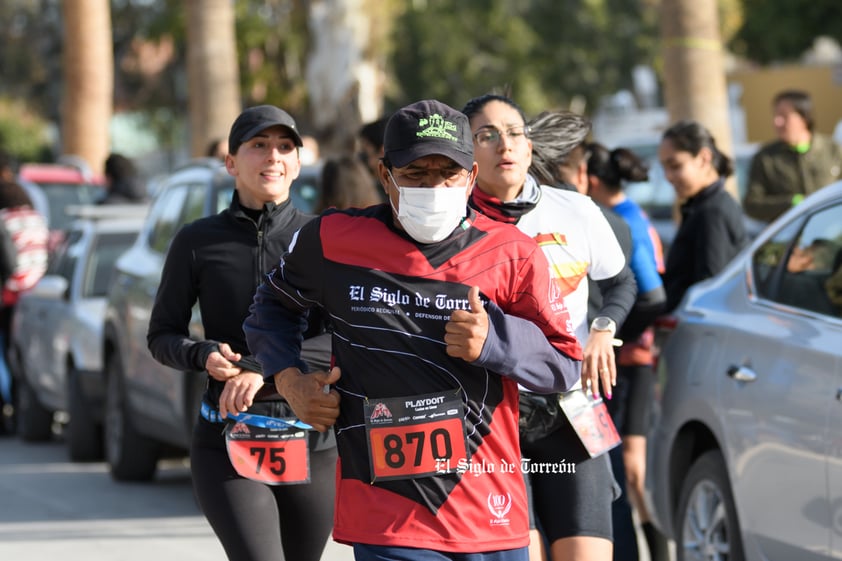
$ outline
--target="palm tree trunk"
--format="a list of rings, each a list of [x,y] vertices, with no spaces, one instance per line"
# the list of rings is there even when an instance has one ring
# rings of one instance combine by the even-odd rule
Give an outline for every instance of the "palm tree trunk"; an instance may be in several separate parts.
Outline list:
[[[733,154],[723,51],[719,25],[717,0],[662,0],[661,29],[664,57],[664,90],[667,109],[672,123],[681,119],[693,119],[704,125],[714,137],[720,150],[726,154]],[[736,183],[732,180],[725,185],[736,198]]]
[[[187,0],[185,4],[187,20],[187,61],[191,149],[192,156],[203,156],[210,141],[220,138],[226,138],[231,124],[241,110],[240,81],[235,33],[234,1],[230,0]]]
[[[79,155],[97,172],[102,172],[104,162],[109,152],[110,141],[108,128],[113,109],[114,70],[110,4],[108,0],[62,0],[65,39],[63,49],[63,61],[65,92],[62,97],[61,118],[61,141],[63,154]]]

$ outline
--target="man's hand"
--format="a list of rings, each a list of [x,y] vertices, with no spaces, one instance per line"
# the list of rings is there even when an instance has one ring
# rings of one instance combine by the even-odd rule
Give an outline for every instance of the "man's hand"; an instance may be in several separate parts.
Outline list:
[[[258,391],[264,384],[264,380],[262,374],[246,371],[242,371],[242,373],[226,380],[225,385],[219,399],[219,409],[220,415],[224,418],[229,414],[234,414],[245,411],[253,404],[254,397]]]
[[[211,377],[218,381],[225,382],[231,378],[239,375],[242,371],[239,367],[233,364],[232,361],[239,361],[243,356],[239,353],[234,353],[227,343],[219,343],[218,347],[219,351],[212,352],[208,357],[205,364],[205,368]]]
[[[487,338],[489,327],[488,316],[479,297],[479,286],[473,286],[469,291],[468,296],[470,311],[455,309],[445,327],[446,332],[444,340],[446,344],[446,351],[449,356],[460,358],[470,363],[476,361],[480,356],[484,344]]]
[[[275,386],[279,394],[285,398],[296,415],[300,420],[310,425],[319,432],[323,432],[333,425],[339,414],[340,396],[336,390],[330,390],[330,385],[339,380],[341,374],[338,367],[331,368],[330,372],[318,371],[306,374],[302,373],[298,368],[291,367],[274,374]]]
[[[608,331],[591,330],[583,352],[584,356],[582,366],[582,384],[585,391],[589,388],[594,398],[599,396],[598,383],[602,382],[603,395],[610,400],[616,383],[616,371],[615,356],[613,346],[613,334]]]

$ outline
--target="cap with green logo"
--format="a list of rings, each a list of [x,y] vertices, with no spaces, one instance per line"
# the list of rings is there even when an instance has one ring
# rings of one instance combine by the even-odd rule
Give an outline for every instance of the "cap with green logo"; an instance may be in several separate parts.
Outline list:
[[[422,157],[433,155],[441,155],[451,159],[465,169],[471,169],[474,163],[473,152],[473,142],[467,117],[462,113],[441,102],[434,100],[423,100],[407,106],[397,111],[388,121],[384,136],[384,155],[394,167],[402,167]]]

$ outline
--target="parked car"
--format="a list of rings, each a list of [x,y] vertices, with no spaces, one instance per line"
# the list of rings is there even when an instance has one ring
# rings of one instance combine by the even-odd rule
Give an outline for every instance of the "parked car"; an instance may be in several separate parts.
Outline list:
[[[74,218],[65,212],[68,206],[94,204],[104,196],[104,177],[93,174],[85,163],[76,158],[65,157],[57,163],[25,163],[21,165],[18,174],[18,180],[27,192],[35,207],[46,219],[51,232],[50,245],[52,250],[60,243],[65,231],[69,228]]]
[[[665,254],[677,231],[677,225],[674,219],[676,195],[674,189],[665,176],[664,170],[657,158],[658,143],[643,143],[643,144],[627,146],[649,165],[649,180],[641,182],[629,182],[624,188],[626,195],[640,205],[650,218],[661,239]],[[758,147],[755,143],[735,146],[734,155],[735,176],[740,202],[745,197],[751,160]],[[756,237],[766,224],[744,215],[744,223],[750,238]]]
[[[234,188],[234,180],[215,159],[198,159],[177,170],[158,184],[155,198],[145,224],[133,247],[116,263],[116,278],[108,297],[103,344],[105,359],[105,449],[112,476],[118,480],[148,480],[154,477],[158,458],[186,454],[206,382],[206,374],[199,372],[182,372],[160,364],[152,356],[147,347],[148,325],[166,254],[173,236],[181,226],[196,219],[220,212],[229,206]],[[310,212],[317,203],[319,166],[305,166],[291,188],[291,199],[298,208]],[[197,305],[191,323],[191,337],[202,338],[202,331]]]
[[[17,398],[15,409],[20,437],[29,442],[51,438],[54,413],[63,412],[71,415],[66,437],[72,460],[93,460],[101,458],[101,409],[94,406],[96,394],[102,394],[95,382],[101,379],[102,357],[100,345],[105,308],[105,298],[116,259],[132,245],[140,229],[147,209],[142,205],[131,206],[81,206],[66,211],[76,219],[68,226],[66,238],[56,250],[46,273],[31,290],[22,294],[14,310],[10,332],[9,355],[15,377]]]
[[[691,287],[671,319],[660,323],[669,327],[656,368],[659,382],[656,421],[649,436],[647,482],[648,495],[657,525],[677,542],[678,559],[773,561],[839,559],[842,548],[842,308],[842,182],[837,182],[811,195],[771,224],[717,276]]]

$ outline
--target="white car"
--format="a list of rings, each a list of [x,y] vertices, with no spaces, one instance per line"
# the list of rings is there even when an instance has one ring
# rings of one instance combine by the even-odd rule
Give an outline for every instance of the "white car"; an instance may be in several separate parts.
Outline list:
[[[68,211],[75,216],[65,238],[52,257],[47,272],[31,290],[21,295],[12,319],[9,356],[15,378],[18,433],[26,441],[51,439],[55,412],[69,413],[70,422],[66,434],[72,460],[94,460],[102,458],[101,405],[89,396],[97,394],[95,384],[103,367],[102,336],[106,297],[116,259],[131,246],[137,236],[148,208],[144,205],[78,206]]]

